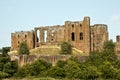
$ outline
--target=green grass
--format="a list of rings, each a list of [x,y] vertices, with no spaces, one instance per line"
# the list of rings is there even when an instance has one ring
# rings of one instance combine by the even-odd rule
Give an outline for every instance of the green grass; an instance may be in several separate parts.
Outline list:
[[[46,46],[41,46],[34,49],[32,49],[30,50],[30,54],[37,54],[48,55],[46,54],[53,55],[58,55],[60,52],[61,51],[60,46],[55,45],[53,46],[48,45],[50,46],[48,46],[44,45]],[[80,50],[76,49],[77,48],[72,48],[72,52],[73,54],[71,55],[75,55],[88,56]],[[18,54],[17,51],[12,51],[10,52],[8,53],[10,54]]]

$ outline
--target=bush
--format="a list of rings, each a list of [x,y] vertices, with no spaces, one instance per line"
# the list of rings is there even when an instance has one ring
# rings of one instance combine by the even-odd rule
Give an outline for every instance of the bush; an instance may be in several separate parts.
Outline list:
[[[63,42],[61,45],[61,50],[60,54],[72,54],[72,48],[70,44],[66,42]]]
[[[47,74],[51,77],[56,78],[64,78],[65,76],[65,70],[62,68],[55,66],[56,67],[52,67],[50,70],[49,69]]]
[[[20,54],[29,54],[29,52],[30,54],[29,49],[27,45],[26,42],[22,42],[20,45],[18,52]]]
[[[0,70],[0,79],[1,79],[5,78],[9,76],[10,75],[4,72],[1,72]]]

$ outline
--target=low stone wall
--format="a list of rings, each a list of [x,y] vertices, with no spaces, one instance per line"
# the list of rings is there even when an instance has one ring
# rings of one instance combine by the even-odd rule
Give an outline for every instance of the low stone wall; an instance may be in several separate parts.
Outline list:
[[[56,65],[54,64],[58,63],[56,62],[60,60],[64,60],[64,61],[70,58],[72,56],[70,55],[10,55],[11,60],[16,60],[17,58],[19,66],[24,66],[22,65],[30,64],[39,59],[41,59],[46,60],[46,61],[51,63],[53,67],[54,66]],[[86,57],[82,56],[77,56],[78,60],[82,61],[86,60]]]

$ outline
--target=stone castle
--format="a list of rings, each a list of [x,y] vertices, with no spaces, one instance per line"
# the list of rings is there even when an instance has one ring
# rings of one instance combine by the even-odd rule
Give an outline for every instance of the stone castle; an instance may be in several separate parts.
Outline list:
[[[69,21],[65,21],[65,24],[63,25],[47,26],[43,27],[43,26],[33,28],[35,29],[31,31],[23,31],[12,33],[11,34],[11,49],[14,50],[18,50],[21,42],[24,41],[26,42],[29,48],[29,49],[33,49],[40,46],[45,45],[58,45],[62,43],[64,41],[69,42],[73,47],[82,51],[85,53],[88,53],[95,50],[102,50],[102,45],[103,47],[104,42],[109,40],[108,28],[106,24],[98,24],[90,25],[90,18],[88,17],[84,17],[84,20],[80,21],[73,21],[75,22]],[[120,53],[120,36],[117,36],[116,39],[116,44],[115,42],[116,47],[115,49],[116,53]]]
[[[88,55],[89,55],[89,52],[96,50],[100,50],[104,49],[102,48],[105,41],[108,41],[109,39],[108,29],[106,24],[98,24],[90,25],[90,18],[88,17],[84,17],[84,20],[80,21],[76,21],[74,22],[70,21],[66,21],[64,25],[47,26],[43,27],[44,26],[39,27],[35,27],[34,30],[30,31],[23,31],[12,33],[11,34],[11,49],[12,51],[20,49],[19,48],[19,46],[21,42],[25,41],[27,44],[29,48],[29,49],[33,49],[37,47],[52,46],[56,45],[58,46],[64,41],[65,41],[71,44],[74,48],[79,50]],[[33,63],[34,61],[39,59],[43,59],[51,63],[52,63],[53,67],[57,62],[57,61],[62,60],[66,60],[72,56],[70,55],[44,55],[40,54],[22,55],[13,55],[15,54],[11,55],[10,54],[11,60],[15,60],[16,59],[18,60],[19,66],[23,66],[24,65]],[[115,50],[115,51],[119,58],[120,54],[120,35],[118,35],[117,37],[116,35]],[[87,56],[83,56],[77,55],[77,58],[81,61],[83,61],[87,59]]]
[[[33,49],[40,46],[45,45],[59,45],[64,41],[69,42],[73,47],[82,51],[87,54],[89,54],[89,52],[96,50],[102,50],[102,45],[103,47],[104,42],[109,40],[108,31],[107,25],[105,24],[98,24],[90,25],[90,18],[88,17],[83,17],[85,18],[81,21],[73,21],[75,22],[69,21],[65,21],[65,24],[63,25],[48,26],[42,27],[44,26],[39,27],[35,27],[34,30],[30,31],[23,31],[12,33],[11,34],[11,46],[12,50],[18,50],[20,43],[24,41],[27,43],[29,48],[32,49]],[[118,38],[117,42],[119,42],[120,42],[120,37],[116,37]],[[116,44],[120,45],[118,43]]]

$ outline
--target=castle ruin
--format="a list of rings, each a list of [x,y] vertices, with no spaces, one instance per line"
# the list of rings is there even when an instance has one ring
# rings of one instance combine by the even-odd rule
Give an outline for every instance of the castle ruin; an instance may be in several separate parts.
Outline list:
[[[109,40],[108,35],[108,29],[106,24],[98,24],[90,25],[90,18],[88,17],[83,17],[85,18],[81,21],[73,21],[75,22],[69,21],[65,21],[65,24],[63,25],[47,26],[35,27],[34,30],[30,31],[23,31],[12,33],[11,34],[11,49],[14,50],[18,50],[21,42],[25,41],[30,49],[33,49],[40,46],[45,45],[59,45],[64,41],[69,42],[73,47],[82,51],[87,54],[89,54],[89,52],[96,50],[102,50],[102,45],[103,47],[104,42]],[[119,39],[118,41],[120,41]]]

